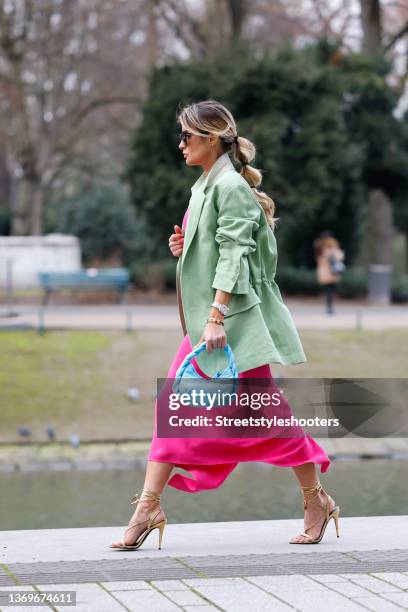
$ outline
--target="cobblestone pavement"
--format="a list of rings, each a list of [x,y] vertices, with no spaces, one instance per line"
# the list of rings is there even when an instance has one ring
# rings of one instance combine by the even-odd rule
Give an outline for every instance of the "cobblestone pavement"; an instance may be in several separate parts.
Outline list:
[[[76,604],[75,608],[56,605],[31,607],[23,606],[1,606],[2,612],[24,610],[56,610],[61,611],[73,609],[77,612],[113,612],[125,610],[139,612],[174,612],[182,610],[189,612],[206,612],[212,610],[223,610],[227,612],[240,612],[248,607],[257,612],[298,610],[304,612],[355,612],[365,610],[377,612],[398,612],[408,609],[408,572],[380,572],[372,573],[251,576],[215,578],[192,578],[146,581],[120,581],[85,583],[66,583],[57,587],[53,584],[38,584],[30,586],[0,587],[0,594],[5,591],[53,591],[57,590],[72,591],[76,592]]]

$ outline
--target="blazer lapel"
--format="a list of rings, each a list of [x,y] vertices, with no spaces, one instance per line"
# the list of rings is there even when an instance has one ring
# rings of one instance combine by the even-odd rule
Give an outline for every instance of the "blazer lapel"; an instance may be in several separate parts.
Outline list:
[[[205,198],[205,189],[198,189],[193,192],[190,203],[190,208],[186,231],[185,235],[185,239],[182,259],[184,259],[190,246],[196,232],[202,209]]]
[[[203,174],[192,188],[192,194],[189,207],[190,209],[183,251],[182,260],[184,259],[190,246],[196,232],[206,194],[206,189],[216,181],[224,172],[235,171],[234,167],[227,152],[218,158],[207,176]]]

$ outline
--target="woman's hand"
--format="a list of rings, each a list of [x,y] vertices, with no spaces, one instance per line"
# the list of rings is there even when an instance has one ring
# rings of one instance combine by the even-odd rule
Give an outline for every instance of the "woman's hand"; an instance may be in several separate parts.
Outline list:
[[[204,329],[204,331],[199,341],[193,348],[194,349],[200,345],[205,341],[206,343],[206,348],[207,352],[211,353],[213,349],[219,348],[223,349],[227,343],[227,339],[225,331],[224,326],[216,323],[207,323]]]
[[[169,241],[169,247],[172,254],[176,257],[180,257],[183,251],[184,241],[184,232],[179,226],[175,225],[174,227],[175,233],[170,236]]]

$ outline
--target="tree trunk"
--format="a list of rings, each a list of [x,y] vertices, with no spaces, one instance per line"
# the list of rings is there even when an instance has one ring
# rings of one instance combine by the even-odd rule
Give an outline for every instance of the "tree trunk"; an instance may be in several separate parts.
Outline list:
[[[12,235],[20,236],[29,235],[30,231],[30,216],[33,188],[32,181],[22,177],[17,185],[15,201],[12,210],[12,224],[11,231]]]
[[[31,207],[30,224],[30,235],[39,236],[43,234],[43,191],[38,181],[33,187]]]
[[[11,182],[9,173],[7,167],[5,149],[0,142],[0,207],[10,208],[10,194]]]
[[[228,0],[227,4],[228,8],[231,26],[231,36],[233,41],[239,40],[242,34],[242,30],[248,8],[247,4],[247,0]]]
[[[225,0],[206,0],[205,31],[205,36],[207,43],[207,53],[210,55],[227,46],[231,35],[228,10]]]
[[[17,185],[17,191],[14,206],[12,210],[12,224],[11,231],[12,235],[17,235],[21,236],[28,235],[42,235],[43,231],[42,227],[43,225],[43,192],[38,177],[23,177]]]
[[[369,282],[368,295],[370,303],[387,304],[390,302],[390,279],[392,267],[392,240],[393,234],[392,203],[382,190],[377,189],[371,191],[369,197],[369,230],[370,239],[369,252],[370,256],[369,275]]]
[[[371,303],[389,303],[391,294],[390,284],[392,265],[392,240],[393,236],[392,205],[386,195],[380,190],[370,190],[369,195],[369,212],[371,241],[368,296]],[[360,0],[361,14],[361,20],[363,35],[362,52],[371,57],[383,52],[382,43],[382,23],[381,6],[379,0]]]
[[[147,65],[149,69],[156,64],[158,58],[159,52],[158,44],[159,36],[157,28],[156,5],[156,0],[146,0],[145,9],[147,18],[146,37],[146,53]]]
[[[382,26],[381,21],[381,10],[379,0],[360,0],[361,10],[361,17],[363,33],[363,37],[362,52],[368,55],[374,55],[381,51]]]

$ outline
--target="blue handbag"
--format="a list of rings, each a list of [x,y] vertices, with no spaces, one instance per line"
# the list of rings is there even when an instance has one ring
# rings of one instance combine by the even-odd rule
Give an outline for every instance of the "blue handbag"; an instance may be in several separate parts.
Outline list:
[[[215,393],[219,391],[226,394],[235,393],[238,382],[238,373],[231,347],[227,344],[224,350],[228,358],[228,365],[224,370],[220,370],[210,379],[204,379],[196,370],[191,362],[197,356],[202,352],[206,350],[206,344],[204,341],[202,344],[186,356],[176,373],[173,388],[174,392],[180,394],[187,393],[190,395],[193,390],[198,391],[201,389],[206,393]],[[231,379],[231,384],[217,382],[217,379]],[[207,403],[200,403],[199,407],[206,407]],[[224,405],[223,401],[217,401],[217,405]]]
[[[335,274],[341,274],[345,271],[346,267],[344,263],[340,260],[339,260],[333,255],[331,255],[329,259],[330,268],[332,273]]]

